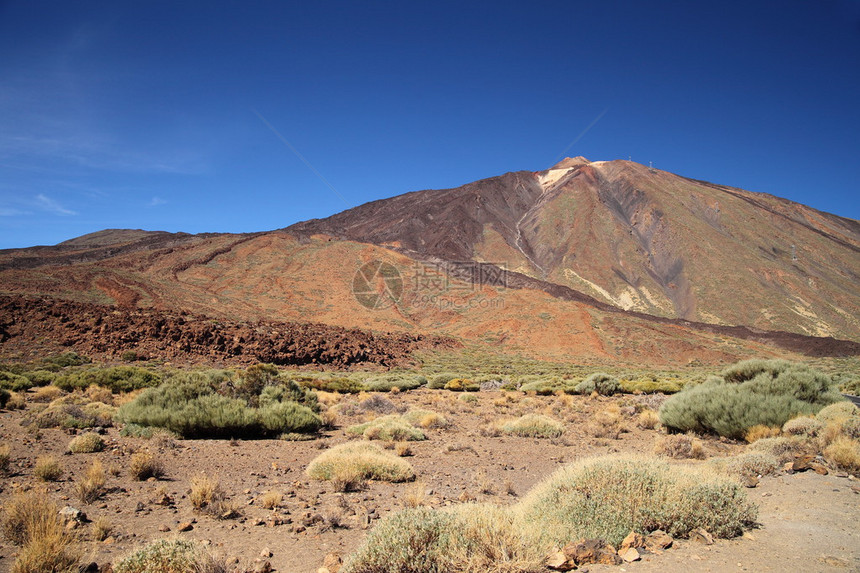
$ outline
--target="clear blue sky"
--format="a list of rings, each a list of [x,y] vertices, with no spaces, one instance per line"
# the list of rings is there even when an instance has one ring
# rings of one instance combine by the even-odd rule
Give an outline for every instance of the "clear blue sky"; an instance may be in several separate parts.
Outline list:
[[[781,196],[860,220],[860,2],[853,0],[714,2],[456,2],[434,1],[359,2],[295,1],[243,2],[0,0],[0,248],[51,244],[105,228],[206,232],[241,232],[277,229],[304,219],[327,216],[353,205],[418,189],[450,187],[509,171],[546,169],[564,153],[599,160],[628,158],[687,176]],[[569,145],[599,116],[599,120],[573,146]],[[283,140],[305,157],[306,165]]]

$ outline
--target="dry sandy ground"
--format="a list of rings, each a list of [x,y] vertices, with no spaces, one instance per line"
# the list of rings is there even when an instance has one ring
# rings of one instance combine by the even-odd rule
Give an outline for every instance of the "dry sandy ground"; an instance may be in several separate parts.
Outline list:
[[[60,482],[48,484],[49,495],[58,504],[81,508],[92,520],[104,516],[114,527],[108,542],[84,541],[86,559],[102,564],[112,562],[148,541],[174,535],[206,541],[218,553],[250,568],[263,549],[271,550],[270,562],[279,572],[315,572],[329,551],[346,555],[358,546],[379,518],[404,506],[405,498],[419,493],[429,505],[442,506],[474,499],[509,504],[560,465],[581,457],[614,452],[650,452],[661,435],[658,431],[637,429],[630,405],[650,398],[528,397],[505,401],[499,392],[479,393],[477,404],[467,404],[448,391],[420,390],[386,397],[401,407],[418,406],[444,414],[451,424],[446,428],[427,430],[428,441],[410,443],[418,483],[400,484],[370,483],[362,492],[334,493],[328,483],[309,480],[304,474],[305,467],[321,450],[348,440],[344,428],[363,419],[361,414],[340,417],[325,437],[310,442],[199,440],[158,442],[120,436],[116,428],[107,429],[108,449],[96,454],[64,454],[71,436],[59,429],[43,429],[38,440],[21,426],[22,412],[0,412],[0,439],[12,447],[11,474],[1,479],[0,503],[6,503],[17,489],[42,485],[33,478],[32,466],[39,454],[57,455],[66,470]],[[683,541],[659,556],[650,554],[643,561],[618,567],[589,566],[590,571],[860,571],[860,499],[858,481],[832,473],[826,477],[810,472],[766,478],[748,494],[760,505],[761,527],[740,538],[705,546]],[[568,431],[558,440],[481,436],[480,428],[490,420],[534,411],[550,414],[564,421]],[[200,473],[216,477],[242,514],[240,518],[221,520],[194,511],[188,498],[190,478]],[[94,458],[119,473],[108,477],[106,494],[93,504],[83,504],[74,495],[74,483]],[[631,431],[615,439],[594,437],[587,427],[592,415],[615,401],[630,409],[625,423]],[[127,466],[131,453],[148,448],[164,462],[167,477],[157,482],[134,482],[128,475]],[[709,439],[705,446],[710,455],[729,455],[743,450],[743,444]],[[10,571],[17,549],[5,540],[0,541],[0,571]],[[280,509],[263,509],[260,497],[269,490],[284,494]],[[303,526],[304,518],[319,514],[326,522]],[[179,534],[177,525],[193,521],[193,529]],[[158,504],[165,491],[173,501],[168,505]]]

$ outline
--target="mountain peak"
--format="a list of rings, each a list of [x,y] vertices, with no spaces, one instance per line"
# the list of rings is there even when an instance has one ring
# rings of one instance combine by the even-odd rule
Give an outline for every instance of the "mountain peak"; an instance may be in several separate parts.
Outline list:
[[[576,157],[568,157],[564,159],[558,163],[549,168],[550,170],[561,169],[567,169],[584,165],[591,163],[591,161],[581,155]]]

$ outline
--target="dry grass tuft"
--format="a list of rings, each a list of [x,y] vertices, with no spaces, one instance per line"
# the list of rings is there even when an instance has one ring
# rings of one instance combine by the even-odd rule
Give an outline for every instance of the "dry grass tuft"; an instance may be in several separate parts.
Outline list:
[[[841,436],[832,441],[824,450],[824,455],[827,460],[838,468],[855,474],[860,473],[860,441]]]
[[[627,431],[623,421],[623,417],[620,408],[617,404],[612,404],[607,407],[595,413],[593,417],[586,426],[586,431],[593,436],[599,438],[604,438],[619,439],[620,435]]]
[[[59,480],[62,476],[64,471],[58,459],[53,456],[47,455],[45,456],[40,456],[36,461],[33,472],[38,479],[51,482]]]
[[[96,519],[91,526],[91,535],[94,540],[98,541],[102,541],[111,535],[113,529],[113,525],[107,518],[102,516]]]
[[[11,449],[9,445],[5,444],[0,445],[0,474],[4,474],[7,473],[11,459]]]
[[[405,457],[412,456],[413,454],[411,447],[409,443],[404,441],[395,443],[395,451],[399,457]]]
[[[410,508],[414,508],[423,506],[427,504],[426,494],[427,488],[426,484],[420,482],[416,482],[409,487],[402,499],[405,507]]]
[[[144,481],[150,478],[160,479],[165,473],[163,463],[150,452],[146,451],[143,451],[132,454],[129,465],[129,473],[132,478],[138,481]]]
[[[58,513],[58,509],[43,492],[32,491],[15,497],[6,505],[2,527],[4,533],[10,541],[22,547],[11,569],[12,573],[77,573],[80,555],[73,545],[73,540],[64,527]]]
[[[744,439],[749,443],[753,443],[761,439],[776,437],[781,434],[781,427],[771,427],[760,424],[751,427],[744,433]]]
[[[191,491],[189,498],[194,509],[208,514],[219,519],[232,519],[240,516],[237,506],[228,497],[222,488],[218,479],[204,474],[199,474],[191,479]]]
[[[660,423],[658,413],[653,410],[648,409],[642,411],[639,415],[636,422],[638,427],[645,430],[652,430],[659,427]]]
[[[75,490],[78,497],[82,502],[88,504],[97,500],[103,493],[103,489],[106,482],[106,474],[103,466],[100,461],[94,460],[83,477],[75,483]]]
[[[547,416],[536,414],[526,414],[520,418],[501,424],[500,429],[502,433],[523,437],[546,438],[557,438],[563,434],[565,429],[562,423],[554,419]]]
[[[689,435],[683,435],[682,434],[665,436],[657,440],[654,449],[654,453],[660,456],[678,459],[703,459],[707,457],[702,444],[701,440]]]
[[[283,496],[280,492],[272,491],[266,491],[261,497],[260,502],[262,507],[266,509],[274,509],[279,508],[283,500]]]
[[[31,399],[33,402],[44,403],[48,403],[53,401],[60,397],[63,393],[58,387],[51,385],[39,387],[32,394]]]

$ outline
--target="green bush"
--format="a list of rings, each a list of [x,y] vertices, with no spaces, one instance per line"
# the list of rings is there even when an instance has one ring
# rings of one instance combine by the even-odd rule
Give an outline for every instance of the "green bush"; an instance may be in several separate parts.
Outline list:
[[[27,371],[22,374],[25,377],[30,381],[31,387],[37,387],[46,386],[52,383],[56,379],[57,375],[56,373],[46,370],[35,370],[33,371]]]
[[[723,374],[726,378],[711,377],[702,384],[685,389],[667,400],[660,409],[660,422],[672,431],[711,432],[731,438],[742,438],[748,429],[757,425],[780,427],[790,419],[800,415],[814,414],[827,405],[844,399],[833,387],[829,377],[804,365],[775,360],[754,360],[740,363],[725,370]]]
[[[187,381],[176,383],[168,383],[156,388],[147,389],[133,401],[122,406],[117,413],[117,419],[123,423],[164,428],[186,438],[269,437],[291,432],[308,433],[317,431],[323,422],[310,408],[286,399],[299,395],[308,402],[316,406],[315,397],[312,401],[301,388],[294,384],[282,390],[275,387],[265,387],[257,400],[259,408],[252,407],[247,400],[217,394],[214,388],[204,383]]]
[[[559,470],[534,488],[515,508],[524,527],[535,527],[546,546],[561,546],[572,540],[584,538],[601,538],[616,546],[632,531],[643,533],[661,529],[676,537],[685,537],[694,529],[702,527],[716,537],[734,537],[755,522],[757,510],[746,498],[739,484],[729,478],[683,466],[673,466],[663,462],[645,458],[607,457],[582,460]]]
[[[161,382],[160,376],[156,373],[140,367],[132,366],[118,366],[114,367],[87,370],[58,376],[53,382],[58,387],[68,392],[78,389],[84,389],[92,385],[98,385],[110,389],[112,393],[122,393],[144,388],[155,387]]]
[[[426,384],[427,379],[422,376],[402,373],[404,374],[387,374],[369,378],[364,381],[364,386],[368,391],[381,392],[386,392],[394,388],[402,391],[414,389]]]
[[[113,568],[114,573],[190,573],[199,572],[214,573],[227,572],[227,565],[213,557],[202,544],[196,541],[175,538],[154,541],[120,560]]]
[[[624,380],[620,382],[621,388],[624,392],[634,394],[650,394],[654,393],[673,394],[679,392],[683,387],[680,382],[672,380],[661,380],[642,379],[638,380]]]
[[[40,428],[48,428],[53,427],[83,429],[101,426],[111,426],[113,417],[116,410],[114,407],[98,402],[82,403],[86,399],[79,395],[70,395],[53,401],[48,407],[32,416],[28,416],[27,421]]]
[[[617,379],[614,377],[604,373],[593,373],[584,380],[575,386],[575,392],[579,394],[589,394],[596,392],[601,395],[610,396],[620,392],[622,389]]]
[[[361,383],[348,377],[332,377],[328,378],[324,377],[306,376],[293,376],[290,378],[301,387],[321,391],[332,392],[336,392],[344,394],[352,394],[367,390],[367,388]]]
[[[451,372],[442,372],[429,376],[427,386],[430,389],[443,389],[448,382],[454,379],[462,378],[466,377],[459,374]]]
[[[0,388],[7,390],[18,391],[26,390],[33,386],[30,380],[24,376],[7,371],[0,371]]]
[[[521,385],[519,389],[524,392],[535,392],[539,395],[550,395],[560,391],[567,393],[575,393],[575,389],[578,383],[572,380],[567,380],[556,377],[547,379],[543,379],[531,381]]]

